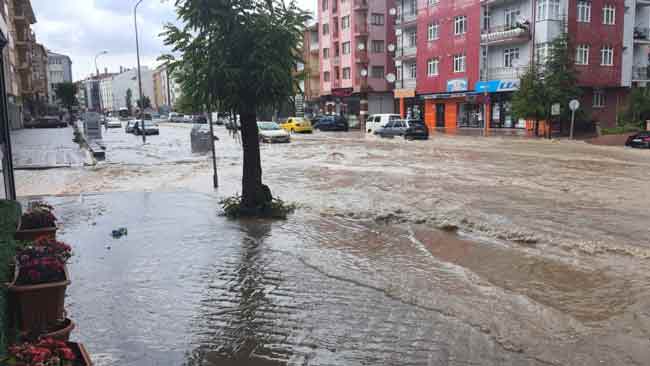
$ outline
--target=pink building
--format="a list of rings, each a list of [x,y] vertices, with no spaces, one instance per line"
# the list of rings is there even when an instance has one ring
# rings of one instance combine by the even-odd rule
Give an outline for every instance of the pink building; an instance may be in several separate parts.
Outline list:
[[[388,51],[388,44],[395,44],[394,19],[389,14],[389,9],[394,7],[394,0],[320,0],[318,15],[319,29],[321,104],[324,113],[343,114],[352,119],[359,117],[364,109],[360,104],[368,98],[368,114],[385,113],[392,113],[395,108],[392,91],[393,85],[386,80],[394,81],[395,75],[394,63]]]

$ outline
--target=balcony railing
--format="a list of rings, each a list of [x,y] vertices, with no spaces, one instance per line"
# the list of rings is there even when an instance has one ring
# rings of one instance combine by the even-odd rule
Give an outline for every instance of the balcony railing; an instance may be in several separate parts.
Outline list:
[[[337,79],[338,80],[333,80],[331,83],[331,87],[332,89],[336,89],[341,88],[341,80]]]
[[[399,58],[408,58],[415,57],[417,54],[417,47],[415,46],[407,46],[409,47],[398,48],[396,51],[396,57]]]
[[[355,59],[356,63],[368,63],[369,61],[368,53],[367,50],[362,50],[364,51],[357,50],[355,54]]]
[[[356,89],[360,90],[358,91],[363,91],[368,89],[368,79],[365,77],[358,77],[355,79],[355,83]]]
[[[401,15],[396,18],[396,24],[405,24],[415,22],[417,19],[417,11],[413,10],[408,10],[404,12],[400,14]]]
[[[332,58],[332,65],[337,66],[341,65],[340,64],[340,57],[338,56],[336,56]]]
[[[635,27],[634,30],[634,40],[639,41],[650,41],[650,28],[640,27]]]
[[[497,67],[489,68],[487,75],[484,69],[481,74],[483,80],[508,79],[517,79],[524,75],[527,69],[524,65],[519,67]]]
[[[319,44],[317,42],[316,44],[312,43],[311,45],[310,43],[310,49],[309,47],[310,52],[315,53],[313,52],[318,53],[320,50]]]
[[[650,80],[650,66],[635,66],[634,68],[633,66],[632,76],[632,80],[637,81],[646,81]]]
[[[481,41],[489,43],[506,43],[526,41],[531,39],[531,34],[529,28],[525,25],[519,25],[515,26],[509,25],[501,25],[503,26],[492,27],[481,34]]]
[[[412,89],[416,88],[417,80],[416,78],[404,78],[406,79],[399,80],[397,81],[396,86],[397,86],[403,89]]]

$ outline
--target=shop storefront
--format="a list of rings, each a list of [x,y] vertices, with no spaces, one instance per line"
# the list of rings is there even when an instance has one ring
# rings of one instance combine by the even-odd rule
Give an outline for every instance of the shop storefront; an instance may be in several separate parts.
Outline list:
[[[413,89],[397,89],[394,91],[395,103],[396,103],[395,108],[403,118],[424,120],[424,101],[421,99],[416,97],[415,90]]]
[[[515,119],[512,113],[512,105],[511,101],[514,93],[519,87],[520,81],[517,79],[509,79],[507,80],[494,80],[477,82],[475,92],[480,95],[484,95],[487,93],[490,106],[490,128],[522,129],[526,127],[524,120],[519,120]]]

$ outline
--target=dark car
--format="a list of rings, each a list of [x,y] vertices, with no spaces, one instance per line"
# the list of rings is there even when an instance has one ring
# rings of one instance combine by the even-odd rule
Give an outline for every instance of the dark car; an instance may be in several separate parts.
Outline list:
[[[324,116],[319,118],[317,122],[312,127],[321,131],[343,131],[347,132],[349,130],[349,126],[347,120],[340,116]]]
[[[429,137],[429,132],[427,127],[422,121],[418,120],[407,120],[408,127],[403,135],[406,140],[417,140],[415,139],[423,140],[427,140]]]
[[[62,120],[57,117],[51,116],[47,116],[43,117],[40,117],[24,123],[25,128],[62,128],[68,126],[67,122]]]
[[[207,124],[208,122],[206,117],[202,115],[192,116],[192,122],[195,124]]]
[[[624,146],[639,148],[650,148],[650,131],[643,131],[629,137],[628,138]]]

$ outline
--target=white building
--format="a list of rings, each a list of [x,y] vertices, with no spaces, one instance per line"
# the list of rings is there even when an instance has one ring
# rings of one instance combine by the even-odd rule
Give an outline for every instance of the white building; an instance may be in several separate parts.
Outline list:
[[[132,107],[137,109],[137,103],[139,96],[138,73],[136,68],[124,71],[117,75],[113,76],[111,83],[112,83],[112,104],[113,110],[118,110],[122,108],[127,108],[126,99],[127,90],[131,89],[132,95]],[[154,92],[153,71],[144,65],[141,70],[143,95],[149,98],[152,104],[154,103]]]
[[[108,76],[100,79],[100,94],[102,105],[103,110],[106,112],[114,112],[118,110],[114,108],[113,85],[113,80],[114,76]]]
[[[65,82],[72,82],[72,73],[71,69],[72,61],[67,55],[60,54],[52,52],[48,52],[48,63],[47,67],[48,79],[48,87],[49,103],[55,104],[57,100],[55,91],[58,84]]]

